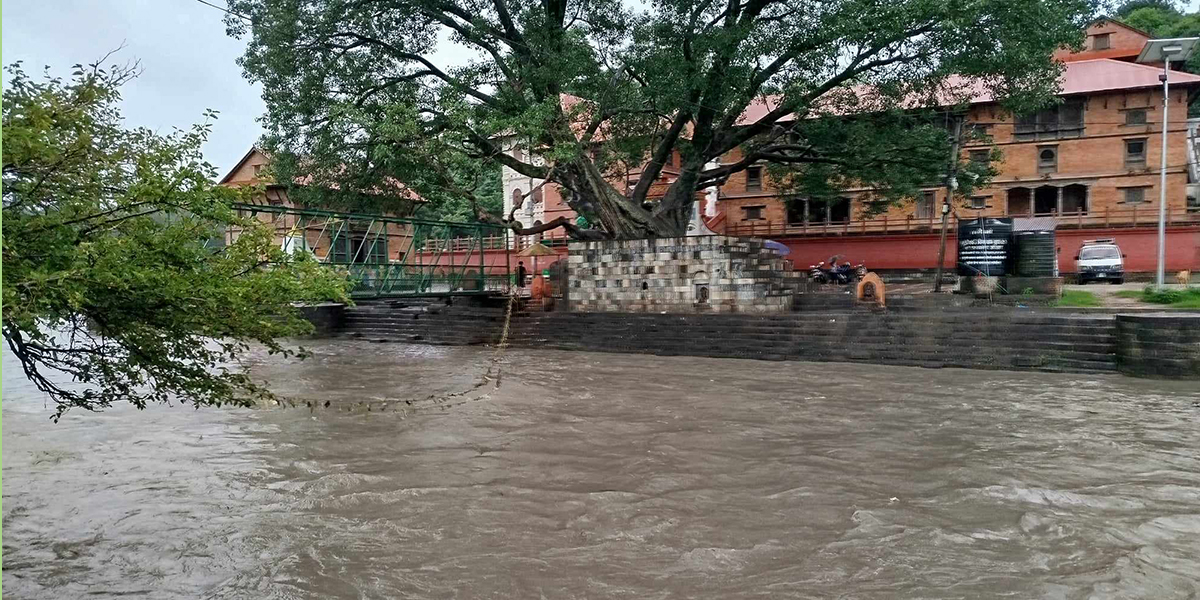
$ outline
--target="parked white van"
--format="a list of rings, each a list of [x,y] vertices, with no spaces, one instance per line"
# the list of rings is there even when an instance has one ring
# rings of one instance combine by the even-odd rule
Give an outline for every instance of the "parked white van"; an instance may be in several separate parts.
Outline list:
[[[1118,284],[1123,282],[1125,277],[1123,260],[1125,256],[1112,238],[1085,241],[1082,246],[1080,252],[1076,257],[1079,282],[1083,284],[1093,281],[1107,281]]]

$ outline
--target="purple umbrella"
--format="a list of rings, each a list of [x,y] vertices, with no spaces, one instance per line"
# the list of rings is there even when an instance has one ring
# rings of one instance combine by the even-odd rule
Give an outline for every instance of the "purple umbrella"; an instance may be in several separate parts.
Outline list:
[[[771,240],[764,240],[764,247],[775,250],[781,256],[787,256],[790,252],[790,248],[787,246],[779,242]]]

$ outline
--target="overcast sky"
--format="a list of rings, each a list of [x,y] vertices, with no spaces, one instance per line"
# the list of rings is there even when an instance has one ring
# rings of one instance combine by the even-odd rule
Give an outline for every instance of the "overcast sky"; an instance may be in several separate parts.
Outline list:
[[[248,84],[235,62],[244,49],[245,42],[226,37],[221,11],[193,0],[3,0],[3,64],[24,60],[26,72],[35,73],[48,64],[56,74],[67,75],[72,64],[90,62],[125,43],[125,49],[115,58],[119,60],[141,60],[145,73],[125,87],[123,112],[129,124],[169,132],[172,127],[185,127],[200,120],[204,108],[217,109],[221,114],[205,150],[207,159],[223,172],[232,167],[262,133],[256,119],[265,111],[258,87]],[[444,47],[440,63],[458,53]],[[1194,10],[1200,0],[1191,0],[1185,4]],[[223,6],[224,0],[209,0]]]
[[[36,74],[46,64],[58,75],[69,75],[71,64],[91,62],[125,43],[125,49],[112,60],[141,60],[145,72],[123,89],[123,112],[128,124],[169,132],[172,127],[186,127],[201,120],[205,107],[221,111],[205,150],[206,158],[223,171],[231,167],[262,134],[256,119],[265,111],[258,87],[248,84],[235,62],[244,49],[245,43],[225,36],[222,12],[193,0],[7,0],[3,2],[3,61],[6,65],[22,59],[26,72]],[[213,0],[214,4],[223,5],[223,0]]]

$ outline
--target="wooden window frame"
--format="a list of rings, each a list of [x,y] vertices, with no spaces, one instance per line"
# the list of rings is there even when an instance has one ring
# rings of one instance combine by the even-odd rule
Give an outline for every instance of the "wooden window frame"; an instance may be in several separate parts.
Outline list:
[[[933,218],[937,204],[937,193],[934,191],[923,191],[920,197],[916,199],[914,210],[914,218],[920,220],[927,220]],[[928,205],[923,212],[922,202],[927,202]]]
[[[1135,108],[1125,109],[1121,111],[1124,117],[1124,121],[1123,126],[1138,127],[1149,126],[1149,113],[1150,109],[1147,107],[1141,107],[1139,108]],[[1143,116],[1140,122],[1135,122],[1130,120],[1130,115],[1139,114]]]
[[[1154,187],[1152,186],[1132,186],[1128,187],[1120,188],[1123,193],[1121,204],[1134,205],[1146,204],[1147,202],[1146,196],[1148,191]],[[1131,191],[1132,192],[1140,192],[1141,198],[1136,201],[1129,201]]]
[[[764,213],[766,206],[764,205],[750,205],[739,207],[742,211],[742,221],[757,221],[766,220]],[[757,216],[753,218],[750,217],[750,211],[756,211]]]
[[[754,166],[747,167],[745,181],[745,192],[761,192],[763,189],[763,167],[756,165]],[[753,171],[757,176],[753,184],[751,180],[751,174]]]
[[[1036,147],[1036,160],[1037,172],[1040,174],[1054,173],[1058,172],[1059,154],[1059,147],[1056,145],[1040,145]],[[1048,162],[1043,159],[1042,154],[1048,150],[1053,151],[1053,158],[1052,162]]]
[[[1129,138],[1123,140],[1125,146],[1124,155],[1124,164],[1127,169],[1145,169],[1147,166],[1148,138]],[[1139,158],[1135,155],[1131,154],[1129,147],[1131,143],[1139,143],[1143,146]]]

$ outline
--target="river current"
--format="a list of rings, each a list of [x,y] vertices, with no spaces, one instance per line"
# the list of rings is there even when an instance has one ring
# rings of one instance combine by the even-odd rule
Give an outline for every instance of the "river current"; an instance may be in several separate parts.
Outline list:
[[[491,350],[340,341],[314,342],[315,357],[302,362],[255,355],[252,369],[298,405],[251,409],[115,408],[100,414],[73,412],[55,425],[45,400],[24,380],[11,356],[4,357],[3,436],[3,587],[7,598],[1042,598],[1063,599],[1196,598],[1200,593],[1200,387],[1194,382],[1150,381],[1120,377],[516,350],[505,353],[500,388],[470,389],[489,365]]]

